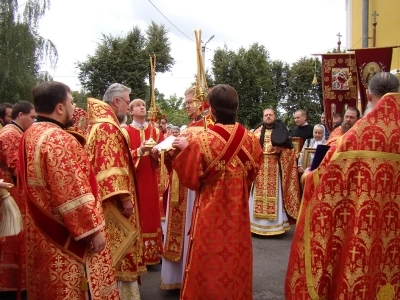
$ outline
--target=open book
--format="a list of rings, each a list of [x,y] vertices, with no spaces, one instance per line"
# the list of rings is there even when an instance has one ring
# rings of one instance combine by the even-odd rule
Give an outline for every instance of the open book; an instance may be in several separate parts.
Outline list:
[[[153,147],[155,148],[159,151],[165,150],[167,151],[173,149],[172,144],[176,137],[171,135],[171,136],[168,137],[160,143]]]

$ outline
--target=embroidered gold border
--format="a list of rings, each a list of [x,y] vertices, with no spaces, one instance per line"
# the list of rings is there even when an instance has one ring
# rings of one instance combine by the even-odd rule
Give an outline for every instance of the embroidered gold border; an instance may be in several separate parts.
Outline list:
[[[93,194],[89,193],[88,193],[65,203],[58,207],[58,211],[62,214],[64,214],[77,208],[89,202],[94,201],[95,201]]]

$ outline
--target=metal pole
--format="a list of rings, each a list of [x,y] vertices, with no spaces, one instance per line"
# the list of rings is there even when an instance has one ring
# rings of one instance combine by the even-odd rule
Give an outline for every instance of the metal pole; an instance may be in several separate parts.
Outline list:
[[[369,0],[362,0],[362,48],[368,48],[368,33],[369,15]]]

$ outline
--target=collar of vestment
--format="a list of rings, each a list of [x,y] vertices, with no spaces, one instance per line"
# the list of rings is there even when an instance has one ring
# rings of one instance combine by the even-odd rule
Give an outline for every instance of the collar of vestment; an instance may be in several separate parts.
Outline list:
[[[12,119],[11,124],[12,124],[19,128],[22,132],[25,132],[23,128],[16,122],[13,120]]]
[[[120,124],[118,120],[116,115],[109,105],[103,101],[96,99],[92,98],[88,98],[87,103],[88,111],[88,115],[90,124],[103,123],[110,123],[120,128]]]
[[[132,123],[129,125],[131,126],[138,129],[146,129],[148,125],[148,123],[146,122],[142,123],[144,124],[139,124],[141,123],[134,121],[136,120],[132,120]]]
[[[49,122],[57,125],[63,129],[67,128],[66,127],[65,125],[53,119],[47,117],[41,116],[37,116],[36,121],[37,122]]]

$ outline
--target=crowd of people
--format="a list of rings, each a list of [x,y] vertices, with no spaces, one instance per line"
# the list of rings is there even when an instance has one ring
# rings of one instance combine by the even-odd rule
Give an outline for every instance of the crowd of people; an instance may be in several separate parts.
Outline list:
[[[236,121],[240,98],[232,86],[220,84],[210,89],[206,103],[197,99],[195,87],[185,90],[185,109],[191,121],[183,128],[168,125],[166,117],[149,119],[143,99],[130,99],[131,89],[117,82],[109,86],[101,100],[88,98],[86,110],[75,107],[69,86],[55,81],[39,83],[33,90],[33,105],[25,101],[0,105],[0,180],[0,189],[7,190],[16,203],[23,220],[23,229],[20,233],[0,235],[0,297],[2,291],[16,291],[17,298],[40,299],[140,299],[140,282],[146,279],[147,266],[161,264],[161,289],[180,289],[180,299],[253,299],[251,235],[279,235],[296,226],[285,282],[285,299],[400,299],[399,241],[400,190],[396,184],[400,177],[400,99],[398,78],[383,71],[371,79],[367,93],[370,104],[363,116],[356,107],[349,107],[340,115],[336,115],[332,128],[326,124],[327,115],[321,113],[321,123],[313,125],[307,122],[307,112],[300,108],[293,114],[296,127],[289,130],[270,107],[260,113],[261,123],[251,132]],[[307,151],[322,145],[330,147],[319,165],[311,171]],[[6,212],[4,196],[2,202],[3,219]],[[131,124],[126,124],[127,114],[131,116]]]

